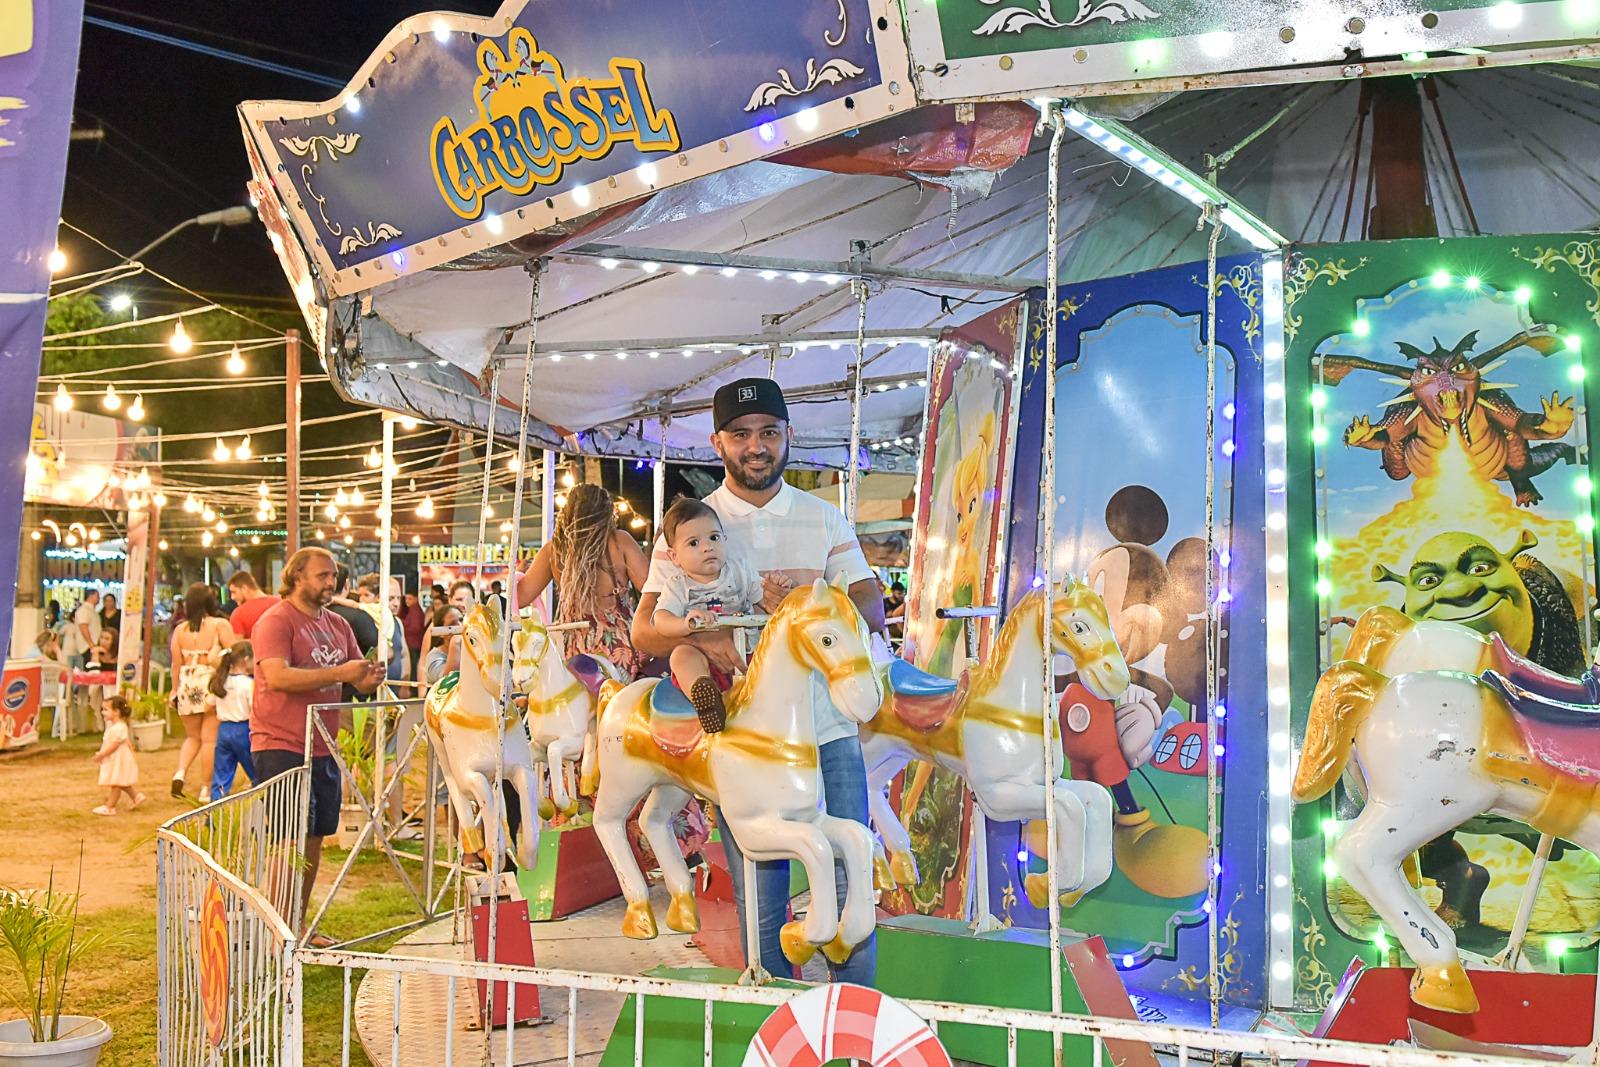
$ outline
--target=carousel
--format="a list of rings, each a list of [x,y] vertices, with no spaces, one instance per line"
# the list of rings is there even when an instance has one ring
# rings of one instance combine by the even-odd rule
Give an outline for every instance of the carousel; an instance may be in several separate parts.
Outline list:
[[[560,456],[617,457],[653,468],[659,531],[667,465],[721,467],[710,441],[715,390],[743,378],[775,379],[791,412],[790,471],[839,471],[839,508],[851,522],[868,473],[913,474],[916,487],[904,645],[887,659],[845,589],[817,580],[762,613],[721,619],[751,650],[722,732],[705,733],[675,685],[573,654],[545,602],[492,601],[464,619],[460,672],[374,716],[376,771],[365,783],[357,845],[381,848],[420,912],[391,951],[311,947],[290,894],[210,852],[228,908],[255,906],[280,968],[241,967],[242,942],[172,958],[162,1009],[168,1062],[202,1063],[312,968],[343,970],[345,1035],[377,1063],[1184,1063],[1197,1056],[1335,1063],[1597,1062],[1595,969],[1600,913],[1600,714],[1586,353],[1600,350],[1600,95],[1592,65],[1600,8],[1576,2],[1345,5],[1262,15],[1111,0],[1003,5],[992,0],[807,0],[775,14],[722,0],[554,9],[508,0],[494,17],[424,14],[399,24],[334,100],[241,104],[253,195],[330,379],[347,399],[478,435],[484,483],[514,470],[509,554],[520,573],[524,528],[551,536]],[[819,686],[860,733],[871,826],[827,815],[807,692]],[[781,960],[741,938],[725,834],[752,860],[794,860]],[[382,814],[419,760],[450,800],[415,856],[391,839]],[[672,828],[686,804],[717,805],[719,826],[685,861]],[[875,989],[825,980],[875,937]],[[293,996],[273,1046],[291,1063],[303,1022]],[[198,934],[170,903],[162,927],[174,945]],[[164,839],[171,886],[194,856]],[[481,508],[476,560],[494,537]]]

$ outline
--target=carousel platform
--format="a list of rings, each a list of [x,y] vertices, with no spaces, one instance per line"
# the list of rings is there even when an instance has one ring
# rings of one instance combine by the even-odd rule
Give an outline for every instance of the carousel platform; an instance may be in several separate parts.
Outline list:
[[[447,980],[424,975],[410,975],[404,981],[401,1018],[396,1022],[393,973],[369,972],[360,983],[354,1008],[356,1032],[373,1067],[427,1064],[449,1067],[492,1067],[567,1062],[567,997],[564,990],[552,990],[541,997],[543,1023],[516,1027],[511,1064],[505,1060],[505,1031],[497,1029],[488,1043],[479,1022],[475,983],[457,982],[452,1055],[448,1065],[444,1059],[449,1012]],[[625,904],[618,897],[558,921],[537,923],[534,944],[539,967],[640,974],[659,968],[706,967],[708,959],[683,936],[663,936],[651,941],[635,941],[620,935]],[[599,1064],[626,997],[618,994],[585,991],[580,994],[577,1033],[577,1063],[589,1067]],[[471,959],[471,943],[451,943],[453,920],[446,918],[419,929],[395,944],[393,953],[443,958]],[[664,914],[669,901],[664,889],[652,890],[657,914]],[[396,1025],[399,1029],[399,1059],[394,1058]]]

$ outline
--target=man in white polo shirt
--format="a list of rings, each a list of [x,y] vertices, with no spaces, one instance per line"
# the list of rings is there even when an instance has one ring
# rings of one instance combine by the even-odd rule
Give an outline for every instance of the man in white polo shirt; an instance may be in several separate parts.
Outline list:
[[[733,382],[718,389],[712,406],[716,431],[709,439],[726,466],[725,482],[704,500],[717,512],[728,538],[762,573],[769,612],[793,588],[821,577],[831,581],[842,574],[849,583],[849,594],[872,632],[883,634],[885,623],[880,588],[862,553],[853,530],[839,509],[782,481],[792,435],[782,390],[770,379],[752,378]],[[826,686],[813,678],[811,688],[826,809],[831,815],[868,824],[866,775],[855,725],[832,706]],[[761,964],[776,975],[788,972],[778,936],[788,908],[789,870],[786,860],[758,864]],[[664,581],[665,547],[658,541],[631,631],[635,647],[650,655],[667,657],[680,640],[660,636],[652,621]],[[713,666],[730,674],[744,666],[728,630],[713,630],[682,639],[699,647]],[[843,966],[829,965],[834,980],[872,986],[876,974],[876,938],[861,945]],[[724,825],[724,837],[741,926],[744,920],[742,856]],[[842,869],[836,862],[836,876],[842,905],[844,884]]]

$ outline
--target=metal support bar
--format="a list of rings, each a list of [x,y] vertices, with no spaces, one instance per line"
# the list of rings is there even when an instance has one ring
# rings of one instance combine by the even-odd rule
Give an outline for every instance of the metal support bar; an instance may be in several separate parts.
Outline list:
[[[861,427],[861,411],[863,396],[862,370],[865,362],[867,309],[869,295],[867,283],[863,278],[852,281],[852,289],[858,304],[858,319],[856,337],[856,356],[849,380],[851,416],[848,463],[845,485],[845,515],[851,526],[855,526],[859,491]]]
[[[1038,280],[959,272],[915,269],[731,253],[702,252],[619,245],[595,242],[562,251],[561,258],[590,259],[613,259],[620,262],[653,263],[664,265],[692,265],[703,269],[770,270],[788,274],[805,274],[823,282],[837,283],[852,278],[867,278],[886,281],[901,281],[975,291],[1021,293],[1041,285]]]
[[[746,333],[649,338],[573,340],[541,350],[538,358],[549,359],[557,355],[569,358],[589,352],[601,354],[623,351],[633,353],[659,351],[664,359],[673,352],[681,353],[685,349],[707,351],[724,351],[734,349],[750,349],[746,354],[752,356],[774,344],[802,351],[815,347],[839,348],[857,341],[857,330],[844,331],[807,331],[784,333]],[[868,330],[866,336],[869,344],[914,344],[931,345],[938,340],[940,330],[908,329]],[[526,357],[526,347],[503,344],[494,349],[493,358],[499,362],[517,363]]]

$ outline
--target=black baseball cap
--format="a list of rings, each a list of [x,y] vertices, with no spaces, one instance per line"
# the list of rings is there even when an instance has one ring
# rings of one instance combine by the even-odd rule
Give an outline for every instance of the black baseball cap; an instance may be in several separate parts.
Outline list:
[[[734,419],[753,414],[769,415],[785,421],[789,420],[787,405],[781,389],[775,381],[769,378],[752,377],[737,380],[720,387],[714,395],[713,412],[715,429],[719,431]]]

